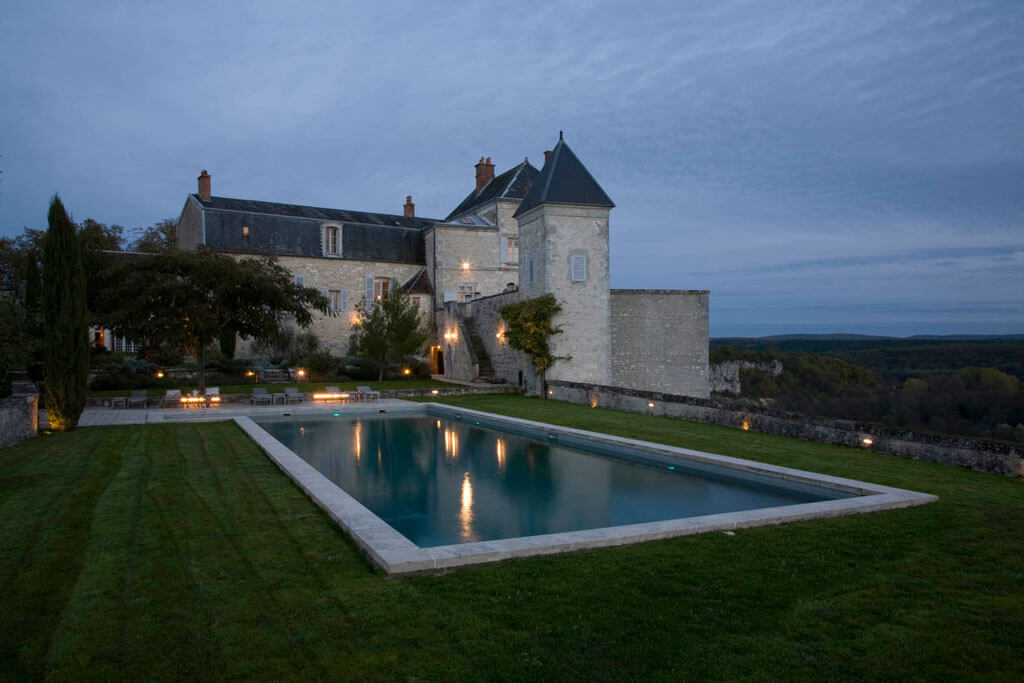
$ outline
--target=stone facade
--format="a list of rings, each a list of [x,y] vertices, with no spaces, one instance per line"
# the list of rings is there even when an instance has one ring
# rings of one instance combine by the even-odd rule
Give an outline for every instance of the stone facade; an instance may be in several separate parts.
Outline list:
[[[339,292],[339,310],[332,315],[314,314],[313,330],[325,348],[335,355],[346,355],[349,347],[349,340],[356,318],[355,307],[366,297],[367,285],[372,286],[373,278],[385,278],[389,280],[389,287],[396,286],[413,277],[423,267],[416,264],[383,264],[379,262],[320,258],[281,256],[277,261],[295,276],[302,278],[305,286],[315,288],[325,294],[333,290]],[[421,320],[430,320],[431,304],[428,296],[414,295],[414,300],[418,298]],[[240,343],[239,348],[240,355],[254,355],[251,343]],[[235,255],[244,258],[248,256]]]
[[[549,340],[555,356],[563,357],[547,372],[547,379],[665,390],[697,396],[708,396],[708,303],[706,291],[610,290],[609,218],[613,203],[561,137],[540,172],[525,161],[496,177],[489,156],[477,163],[475,188],[443,221],[415,217],[409,196],[402,216],[210,196],[210,176],[201,175],[199,193],[188,196],[179,221],[179,244],[188,250],[202,244],[237,257],[272,255],[307,286],[338,295],[337,315],[317,316],[312,329],[331,353],[341,355],[348,351],[355,307],[372,289],[375,278],[388,279],[390,288],[413,281],[424,323],[431,330],[430,353],[434,371],[463,381],[479,380],[482,368],[531,394],[539,390],[535,371],[526,355],[511,350],[501,336],[505,325],[497,311],[506,303],[552,293],[563,309],[554,322],[564,331]],[[252,354],[251,344],[239,344],[239,354]]]
[[[612,385],[620,387],[658,391],[704,398],[709,395],[708,360],[708,290],[639,290],[611,290]]]
[[[523,298],[532,298],[548,293],[553,293],[563,309],[554,322],[563,329],[563,333],[552,337],[550,342],[554,356],[569,357],[556,363],[547,374],[547,379],[570,379],[598,384],[611,384],[612,378],[610,313],[610,279],[608,243],[609,211],[605,208],[543,204],[520,216],[520,290]],[[572,257],[583,257],[582,272],[572,273]]]
[[[428,268],[433,283],[435,307],[440,308],[445,301],[460,300],[460,289],[465,294],[467,287],[472,287],[468,297],[487,295],[504,290],[509,283],[515,284],[517,277],[516,266],[499,262],[499,239],[504,235],[496,228],[474,227],[440,224],[430,229],[430,234],[426,236]]]

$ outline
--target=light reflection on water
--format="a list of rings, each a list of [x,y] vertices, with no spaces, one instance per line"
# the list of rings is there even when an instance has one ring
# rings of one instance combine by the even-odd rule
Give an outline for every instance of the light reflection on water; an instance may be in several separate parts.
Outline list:
[[[707,477],[677,467],[676,471],[562,447],[554,442],[533,440],[460,422],[421,417],[374,417],[355,420],[343,418],[308,420],[256,420],[272,435],[405,536],[422,547],[595,528],[823,500],[837,496],[753,484],[748,481]],[[378,454],[376,458],[361,458],[366,452]]]
[[[459,516],[460,528],[460,537],[463,542],[469,542],[477,540],[473,528],[473,490],[469,472],[465,472],[463,479],[461,493],[461,507]]]

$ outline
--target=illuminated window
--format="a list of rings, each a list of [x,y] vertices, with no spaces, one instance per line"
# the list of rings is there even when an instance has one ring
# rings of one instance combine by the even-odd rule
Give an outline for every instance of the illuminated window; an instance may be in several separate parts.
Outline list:
[[[373,285],[374,305],[378,305],[382,302],[388,299],[390,284],[390,278],[374,278]]]

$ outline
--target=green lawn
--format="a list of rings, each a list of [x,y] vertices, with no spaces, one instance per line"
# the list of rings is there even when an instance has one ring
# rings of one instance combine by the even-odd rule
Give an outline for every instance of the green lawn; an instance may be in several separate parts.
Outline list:
[[[344,391],[354,391],[357,386],[368,386],[377,390],[397,390],[452,387],[460,385],[429,379],[399,379],[397,380],[386,380],[382,382],[368,381],[293,382],[279,384],[265,383],[267,384],[247,383],[243,384],[219,385],[220,394],[251,394],[253,387],[262,387],[273,393],[281,393],[286,386],[298,387],[300,391],[307,393],[324,390],[326,386],[335,386]],[[103,397],[130,396],[131,390],[90,390],[87,394],[91,397]],[[168,387],[151,387],[146,390],[147,396],[152,398],[164,396]],[[182,388],[182,392],[199,387],[197,381],[190,388]]]
[[[1024,482],[933,464],[725,428],[509,396],[452,398],[454,404],[680,445],[935,493],[940,502],[908,510],[694,537],[467,569],[444,576],[390,579],[374,572],[347,537],[268,461],[232,423],[176,424],[82,429],[72,434],[44,436],[0,452],[0,627],[4,678],[220,678],[246,676],[347,679],[612,678],[710,679],[931,678],[1018,679],[1024,678]]]

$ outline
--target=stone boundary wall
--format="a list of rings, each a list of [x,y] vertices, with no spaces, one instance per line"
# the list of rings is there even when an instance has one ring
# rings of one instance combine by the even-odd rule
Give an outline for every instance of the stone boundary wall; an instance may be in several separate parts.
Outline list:
[[[28,438],[36,436],[38,432],[38,411],[39,395],[35,393],[19,393],[16,386],[15,394],[10,397],[0,400],[0,448],[8,447]]]
[[[852,421],[815,418],[756,407],[743,402],[718,399],[699,399],[662,393],[553,380],[547,384],[551,398],[568,402],[737,427],[754,431],[864,449],[863,439],[872,439],[871,450],[903,457],[960,466],[979,471],[997,473],[1013,477],[1024,476],[1024,466],[1021,449],[1009,444],[983,440],[914,432]]]
[[[612,385],[622,387],[660,391],[702,398],[709,397],[708,290],[665,290],[611,289],[610,306]]]
[[[710,390],[711,394],[720,393],[728,393],[738,396],[742,391],[740,376],[741,369],[753,369],[769,373],[775,376],[780,375],[784,369],[782,363],[778,360],[774,360],[764,363],[758,363],[742,360],[731,360],[710,365]]]

